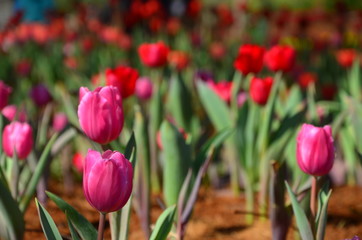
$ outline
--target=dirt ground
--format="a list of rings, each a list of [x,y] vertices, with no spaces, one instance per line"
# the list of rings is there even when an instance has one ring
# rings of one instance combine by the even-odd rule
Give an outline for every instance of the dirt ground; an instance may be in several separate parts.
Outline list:
[[[256,218],[253,225],[249,226],[245,224],[244,217],[244,200],[242,196],[236,197],[228,190],[223,190],[201,189],[191,220],[187,227],[185,240],[222,240],[244,239],[263,240],[271,239],[270,221]],[[328,224],[326,232],[326,239],[331,240],[343,240],[347,238],[351,238],[355,235],[362,236],[362,187],[339,187],[333,189],[328,211]],[[98,221],[98,214],[86,201],[83,195],[82,189],[80,183],[76,188],[74,192],[70,197],[63,194],[63,188],[62,184],[53,182],[50,187],[50,191],[59,195],[73,206],[97,227]],[[45,239],[40,224],[34,201],[26,213],[26,231],[25,240],[41,239]],[[54,219],[64,239],[70,239],[69,232],[64,213],[60,211],[52,201],[48,201],[46,208]],[[130,229],[130,240],[140,240],[145,239],[136,214],[132,211]],[[155,200],[152,209],[152,221],[154,223],[161,212]],[[295,224],[293,224],[288,233],[288,239],[296,239]],[[107,223],[106,228],[105,239],[110,239],[109,225]]]

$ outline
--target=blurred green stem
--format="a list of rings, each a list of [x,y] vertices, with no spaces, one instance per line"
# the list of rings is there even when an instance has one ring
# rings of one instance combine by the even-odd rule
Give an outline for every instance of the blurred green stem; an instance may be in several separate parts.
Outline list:
[[[104,213],[100,212],[100,217],[98,229],[98,235],[97,240],[103,240],[104,229],[105,223],[105,219],[106,213]]]
[[[313,176],[312,179],[311,193],[310,202],[311,216],[310,223],[312,230],[312,231],[315,236],[315,221],[317,210],[317,205],[316,207],[317,199],[317,195],[318,191],[317,186],[317,176]]]
[[[150,132],[149,137],[151,157],[151,187],[153,192],[160,192],[160,188],[161,190],[158,174],[158,151],[156,142],[157,136],[157,132],[161,123],[162,115],[162,93],[161,89],[162,81],[162,70],[156,70],[152,71],[153,75],[152,78],[154,83],[154,91],[151,102],[149,119],[150,117]]]
[[[18,160],[15,153],[15,148],[13,152],[14,154],[14,156],[12,160],[12,170],[11,185],[11,189],[12,195],[15,201],[16,199],[17,201],[18,191],[19,173],[19,165]]]

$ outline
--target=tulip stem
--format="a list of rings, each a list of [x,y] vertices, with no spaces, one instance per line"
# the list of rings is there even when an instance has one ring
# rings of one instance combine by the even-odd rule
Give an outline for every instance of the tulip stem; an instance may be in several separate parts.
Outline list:
[[[314,176],[312,178],[311,196],[310,200],[311,216],[311,225],[313,232],[314,230],[314,225],[316,214],[317,208],[316,204],[317,200],[317,178],[318,177]]]
[[[97,240],[103,240],[104,229],[105,223],[105,218],[106,214],[101,212],[100,213],[100,217],[98,229],[98,235]]]

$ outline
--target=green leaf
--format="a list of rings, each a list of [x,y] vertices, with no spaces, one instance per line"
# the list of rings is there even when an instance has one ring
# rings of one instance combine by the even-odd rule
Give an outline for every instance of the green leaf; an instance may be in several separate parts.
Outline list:
[[[358,58],[356,58],[351,69],[349,73],[349,78],[347,81],[349,84],[350,92],[354,99],[358,100],[358,102],[361,98],[361,94],[360,91],[361,87],[360,82],[360,63]]]
[[[135,164],[135,160],[136,142],[134,132],[132,132],[132,134],[126,146],[124,155],[132,164],[132,165],[134,169],[136,162]]]
[[[198,81],[197,85],[200,98],[203,105],[211,121],[218,131],[220,131],[226,128],[230,128],[232,126],[232,122],[230,116],[228,108],[225,102],[204,83]]]
[[[314,238],[310,225],[306,216],[302,208],[298,202],[288,183],[286,181],[285,184],[290,198],[291,200],[293,211],[296,218],[297,225],[301,236],[302,240],[313,240]]]
[[[19,239],[23,239],[25,229],[25,225],[22,213],[21,212],[18,207],[17,202],[13,199],[9,190],[3,183],[4,182],[0,181],[0,234],[0,238],[15,240]]]
[[[169,100],[168,102],[169,106],[169,110],[172,114],[176,121],[180,126],[188,132],[191,130],[192,109],[192,105],[191,101],[192,99],[191,94],[189,90],[186,86],[183,79],[179,76],[172,76],[170,86]]]
[[[82,239],[93,240],[97,239],[97,232],[93,225],[79,213],[70,205],[59,197],[52,193],[48,192],[47,193],[48,196],[64,213],[65,211],[69,219],[79,234]]]
[[[62,240],[62,238],[58,230],[56,225],[50,215],[42,205],[35,199],[36,204],[38,211],[39,216],[42,228],[45,235],[48,240]]]
[[[216,148],[222,144],[222,143],[236,130],[228,128],[230,129],[224,129],[220,131],[214,136],[210,139],[202,146],[200,151],[199,151],[193,164],[193,168],[196,173],[199,169],[205,160],[208,154],[212,149]]]
[[[157,220],[155,227],[150,237],[150,240],[166,240],[168,235],[171,230],[176,212],[176,206],[174,205],[169,207],[168,207],[160,216]]]
[[[316,240],[324,240],[325,232],[327,221],[327,211],[329,199],[331,195],[332,190],[328,190],[324,188],[320,190],[319,197],[319,209],[317,217],[317,227]]]
[[[67,218],[67,222],[69,227],[72,238],[72,240],[80,240],[80,239],[77,232],[76,231],[66,211],[65,213]]]
[[[52,137],[44,149],[34,172],[32,176],[24,194],[21,200],[20,201],[19,207],[22,212],[26,212],[25,211],[28,206],[30,201],[33,196],[34,192],[35,194],[36,187],[42,175],[46,165],[49,158],[48,159],[51,149],[51,148],[58,136],[58,134],[57,133],[52,136]]]
[[[166,204],[170,206],[177,203],[178,197],[180,191],[188,170],[191,159],[191,153],[190,146],[186,144],[184,139],[181,133],[177,129],[177,128],[167,121],[164,121],[161,126],[161,137],[163,146],[164,158],[164,170],[163,168],[164,186],[163,191]]]

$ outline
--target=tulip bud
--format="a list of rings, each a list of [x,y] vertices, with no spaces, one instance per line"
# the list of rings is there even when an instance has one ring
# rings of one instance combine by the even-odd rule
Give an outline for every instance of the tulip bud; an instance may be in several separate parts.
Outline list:
[[[163,42],[160,42],[156,43],[144,43],[139,46],[138,51],[141,61],[143,64],[149,67],[160,67],[166,64],[168,56],[169,50],[168,46],[166,46]]]
[[[232,82],[222,81],[216,83],[212,81],[208,81],[210,82],[207,82],[208,86],[224,101],[229,103],[231,98]]]
[[[2,112],[3,116],[9,120],[10,122],[16,120],[20,121],[21,122],[25,122],[27,118],[26,112],[22,109],[19,111],[17,107],[14,105],[9,105],[4,108],[3,108]]]
[[[81,87],[79,93],[80,103],[78,107],[78,116],[81,128],[90,139],[101,144],[105,144],[117,139],[123,127],[124,120],[124,116],[121,96],[117,88],[112,86],[98,87],[93,91],[89,91],[87,88]]]
[[[247,44],[243,45],[239,49],[238,55],[234,62],[234,67],[244,75],[246,75],[250,73],[256,73],[260,72],[263,66],[263,61],[265,50],[264,48],[257,45]]]
[[[103,213],[113,212],[122,208],[127,202],[131,194],[132,190],[133,169],[131,163],[119,152],[108,150],[101,155],[99,152],[89,149],[86,157],[83,174],[83,188],[84,194],[87,200],[94,208]]]
[[[84,158],[81,153],[76,153],[74,155],[73,154],[72,163],[74,167],[79,173],[83,173],[84,165]]]
[[[267,77],[264,79],[253,77],[251,81],[250,87],[249,91],[251,99],[255,102],[260,105],[265,105],[267,102],[272,86],[273,82],[273,78],[271,77]]]
[[[10,94],[12,90],[11,87],[7,86],[3,81],[0,81],[0,110],[4,108],[8,103],[8,99]]]
[[[295,55],[296,55],[295,51],[292,47],[286,46],[280,46],[278,45],[273,47],[265,53],[264,61],[266,65],[270,70],[275,71],[284,71],[284,72],[288,71],[293,67],[295,59]]]
[[[32,150],[33,142],[32,127],[27,123],[13,122],[4,128],[2,139],[2,143],[3,149],[6,155],[12,158],[14,149],[18,158],[19,159],[25,159]]]
[[[327,174],[331,169],[333,165],[334,161],[334,149],[332,133],[331,127],[329,125],[322,127],[316,127],[312,125],[304,123],[297,137],[297,151],[296,155],[298,164],[302,171],[308,174],[315,176],[321,176]]]
[[[119,66],[114,69],[107,69],[105,73],[106,79],[106,85],[109,86],[113,86],[117,87],[122,97],[122,99],[124,99],[134,94],[136,82],[139,76],[137,70],[127,66]]]
[[[32,88],[30,92],[30,96],[35,104],[38,106],[43,106],[50,102],[52,99],[52,98],[47,88],[42,84],[38,84],[38,85]]]
[[[142,77],[138,79],[136,83],[136,89],[135,91],[138,98],[145,100],[147,100],[151,98],[153,91],[153,85],[150,79],[146,77]]]
[[[347,68],[351,67],[353,63],[357,56],[357,54],[356,50],[352,49],[342,49],[336,52],[336,57],[337,61],[342,67]]]
[[[58,113],[54,115],[53,122],[52,126],[55,131],[60,132],[64,129],[68,122],[68,118],[67,118],[66,114],[62,113]]]

